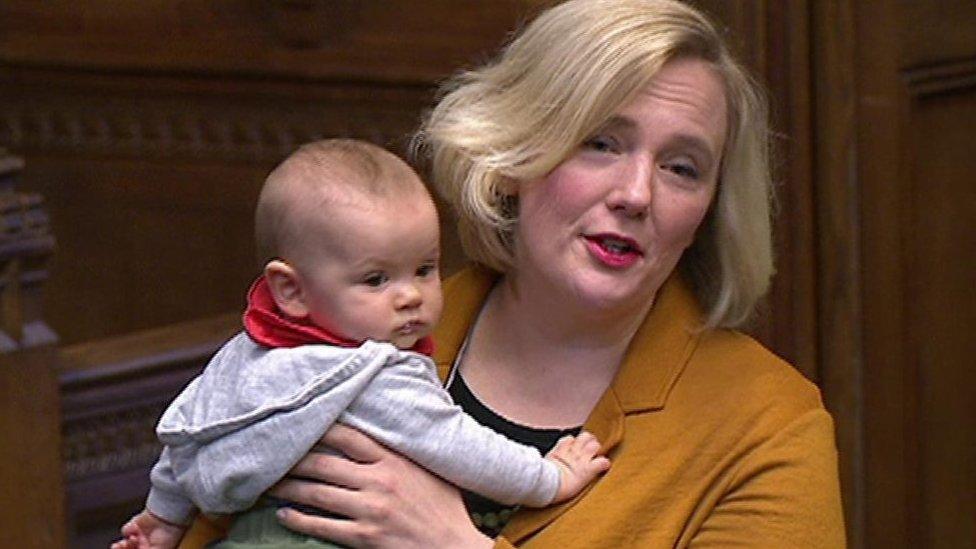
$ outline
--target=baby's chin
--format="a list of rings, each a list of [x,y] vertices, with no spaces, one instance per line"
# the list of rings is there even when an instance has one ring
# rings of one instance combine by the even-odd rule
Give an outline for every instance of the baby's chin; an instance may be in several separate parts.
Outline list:
[[[408,334],[395,334],[385,340],[402,350],[411,350],[420,340],[429,335],[428,330],[424,329]]]
[[[423,336],[410,335],[412,336],[404,336],[392,338],[389,342],[401,350],[408,350],[412,349],[421,338]]]

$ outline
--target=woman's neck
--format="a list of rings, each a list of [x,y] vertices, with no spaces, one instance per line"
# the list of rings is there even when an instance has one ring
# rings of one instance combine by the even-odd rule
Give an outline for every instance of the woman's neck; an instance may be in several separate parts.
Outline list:
[[[489,296],[472,334],[462,371],[466,381],[485,404],[510,420],[536,427],[572,427],[582,423],[611,382],[631,340],[647,310],[635,311],[625,316],[605,314],[574,308],[572,301],[514,284],[512,280],[501,279]]]

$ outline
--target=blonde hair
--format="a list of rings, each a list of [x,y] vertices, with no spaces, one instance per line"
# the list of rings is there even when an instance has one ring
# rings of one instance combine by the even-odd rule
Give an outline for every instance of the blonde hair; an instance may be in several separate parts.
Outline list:
[[[309,220],[322,215],[321,209],[339,199],[350,199],[357,196],[394,198],[420,191],[426,194],[425,188],[414,171],[396,155],[372,143],[351,139],[336,138],[317,141],[303,145],[274,169],[267,177],[259,197],[255,213],[255,235],[259,261],[262,266],[272,259],[284,259],[295,262],[302,258],[287,257],[294,254],[295,247],[305,240],[311,229]]]
[[[773,271],[771,219],[772,186],[769,170],[767,106],[762,92],[728,50],[713,24],[696,9],[674,0],[570,0],[542,13],[508,44],[496,59],[479,68],[460,73],[444,85],[440,101],[428,115],[413,141],[413,153],[427,161],[432,184],[457,213],[461,242],[469,258],[501,273],[514,268],[512,233],[518,217],[516,186],[543,176],[556,167],[645,86],[668,61],[682,56],[708,61],[724,84],[727,102],[728,129],[715,201],[680,264],[706,313],[705,327],[732,327],[745,322],[768,287]]]

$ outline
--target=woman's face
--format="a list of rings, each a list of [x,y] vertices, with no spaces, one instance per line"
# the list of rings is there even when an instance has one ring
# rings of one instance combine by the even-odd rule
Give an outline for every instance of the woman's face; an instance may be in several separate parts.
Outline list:
[[[539,284],[587,307],[599,310],[645,310],[660,286],[673,270],[685,249],[691,244],[715,193],[727,127],[725,94],[721,80],[706,62],[696,59],[678,59],[667,63],[644,89],[547,176],[524,183],[519,189],[520,218],[515,237],[516,273],[521,285]]]

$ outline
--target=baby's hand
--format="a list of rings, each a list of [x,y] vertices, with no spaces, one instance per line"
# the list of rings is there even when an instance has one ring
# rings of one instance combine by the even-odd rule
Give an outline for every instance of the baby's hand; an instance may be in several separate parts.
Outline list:
[[[596,455],[600,448],[600,444],[591,433],[585,431],[576,436],[566,436],[560,439],[552,450],[546,455],[546,459],[553,461],[560,467],[560,485],[552,503],[557,503],[568,500],[579,492],[600,473],[609,469],[610,461],[605,457]]]
[[[185,531],[185,527],[167,522],[144,510],[126,523],[120,530],[124,538],[110,545],[110,549],[173,549],[178,545]]]

